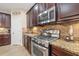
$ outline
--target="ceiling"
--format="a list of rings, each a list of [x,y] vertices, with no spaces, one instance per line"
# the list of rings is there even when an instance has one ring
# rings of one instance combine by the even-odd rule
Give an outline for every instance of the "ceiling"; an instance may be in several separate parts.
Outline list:
[[[19,11],[20,10],[28,12],[27,11],[36,3],[0,3],[0,11],[10,12],[9,13],[12,11],[16,11],[15,10]]]

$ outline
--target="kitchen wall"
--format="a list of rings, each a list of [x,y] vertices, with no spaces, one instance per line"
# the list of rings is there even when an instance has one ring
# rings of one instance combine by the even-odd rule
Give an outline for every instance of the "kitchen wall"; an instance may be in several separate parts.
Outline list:
[[[73,34],[74,37],[74,40],[79,40],[79,21],[75,21],[75,22],[66,22],[67,23],[57,24],[57,25],[46,25],[46,26],[38,26],[38,27],[34,27],[32,29],[30,29],[30,31],[32,31],[33,33],[35,32],[35,33],[38,33],[39,32],[40,33],[40,30],[47,29],[47,28],[58,29],[60,30],[60,37],[61,39],[65,39],[66,36],[68,36],[69,34]],[[34,29],[36,29],[34,30]],[[29,29],[28,30],[29,30]]]
[[[11,14],[11,44],[14,45],[22,45],[22,33],[23,35],[22,31],[23,29],[26,25],[26,17],[25,12],[21,11],[17,12],[19,11],[12,11]]]

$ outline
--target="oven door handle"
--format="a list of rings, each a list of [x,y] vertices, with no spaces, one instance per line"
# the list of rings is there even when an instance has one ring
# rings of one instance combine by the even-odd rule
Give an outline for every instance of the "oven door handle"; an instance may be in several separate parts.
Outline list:
[[[44,47],[38,45],[38,47],[39,49],[44,51],[48,49]]]
[[[33,46],[34,45],[39,48],[43,50],[48,49],[46,48],[41,46],[33,42]]]

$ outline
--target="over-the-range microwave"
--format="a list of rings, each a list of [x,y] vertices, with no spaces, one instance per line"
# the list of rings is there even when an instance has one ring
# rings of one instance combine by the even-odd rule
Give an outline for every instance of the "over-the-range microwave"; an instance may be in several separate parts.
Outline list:
[[[46,23],[53,22],[57,19],[55,19],[56,16],[54,15],[56,15],[55,11],[55,7],[53,7],[43,12],[38,15],[38,24],[42,24]]]

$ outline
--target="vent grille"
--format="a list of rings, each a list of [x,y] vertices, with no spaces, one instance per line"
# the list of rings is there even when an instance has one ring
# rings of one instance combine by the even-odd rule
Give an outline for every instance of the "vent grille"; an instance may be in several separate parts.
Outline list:
[[[18,11],[17,11],[12,12],[13,15],[18,15],[22,13]]]

